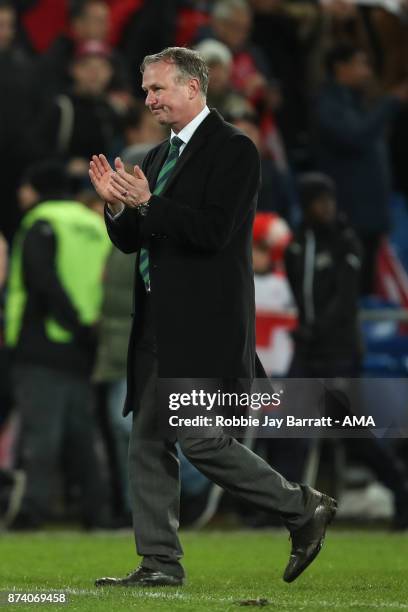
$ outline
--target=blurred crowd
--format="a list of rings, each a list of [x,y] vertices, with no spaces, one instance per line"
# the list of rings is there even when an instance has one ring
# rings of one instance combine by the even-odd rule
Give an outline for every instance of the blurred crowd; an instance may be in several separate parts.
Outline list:
[[[363,350],[358,318],[359,299],[376,292],[377,255],[391,227],[390,202],[393,191],[408,197],[408,181],[405,166],[408,130],[408,6],[405,1],[299,0],[0,0],[0,164],[0,521],[15,529],[39,528],[57,516],[79,518],[85,528],[129,525],[131,512],[126,469],[130,418],[120,416],[126,392],[126,353],[132,307],[133,259],[110,246],[103,225],[103,205],[88,180],[88,165],[91,155],[102,152],[112,161],[118,154],[129,167],[142,162],[147,151],[169,135],[144,106],[139,66],[144,56],[170,46],[189,46],[199,50],[210,68],[208,103],[253,140],[261,157],[262,181],[255,224],[253,254],[258,315],[257,334],[258,353],[271,376],[358,378],[362,372]],[[347,462],[365,466],[392,495],[393,526],[408,529],[408,485],[406,448],[369,439],[361,443],[332,444],[317,453],[336,467],[332,488],[339,489]],[[272,440],[258,443],[258,448],[286,477],[302,481],[307,463],[317,448],[303,440]],[[184,522],[192,523],[204,508],[212,487],[182,457]],[[268,524],[268,517],[248,516],[247,510],[228,502],[248,525]]]

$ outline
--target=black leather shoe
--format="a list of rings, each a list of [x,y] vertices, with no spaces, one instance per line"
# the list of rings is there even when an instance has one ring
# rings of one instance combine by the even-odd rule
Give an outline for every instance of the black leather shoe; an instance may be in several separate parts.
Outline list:
[[[337,501],[321,493],[321,498],[312,518],[303,526],[298,529],[291,532],[292,546],[291,555],[283,576],[284,581],[289,582],[293,581],[309,566],[319,553],[323,544],[327,527],[333,519],[336,513],[337,507]]]
[[[106,577],[95,580],[95,587],[112,586],[135,587],[178,586],[182,586],[185,578],[169,575],[157,570],[148,569],[141,566],[129,574],[124,578],[116,578]]]

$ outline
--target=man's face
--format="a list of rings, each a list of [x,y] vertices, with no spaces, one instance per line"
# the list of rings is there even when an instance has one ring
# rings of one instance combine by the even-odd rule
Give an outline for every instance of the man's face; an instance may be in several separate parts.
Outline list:
[[[373,76],[373,71],[367,56],[364,52],[357,52],[348,62],[337,65],[337,74],[342,82],[355,89],[360,89],[369,84]]]
[[[163,125],[167,125],[178,131],[184,127],[191,119],[192,106],[195,106],[197,99],[197,79],[179,80],[176,66],[170,62],[161,61],[146,66],[143,76],[142,88],[146,93],[146,98],[145,103],[159,123]]]
[[[76,19],[73,25],[76,36],[78,40],[97,40],[102,42],[106,41],[109,31],[109,8],[105,2],[102,1],[89,4],[82,15]]]
[[[271,271],[271,267],[270,247],[264,243],[260,242],[253,244],[252,250],[253,270],[255,274],[263,274],[267,273]]]
[[[39,201],[40,197],[39,193],[28,183],[23,183],[18,189],[17,193],[19,206],[22,211],[25,211],[31,208]]]
[[[112,77],[112,68],[109,60],[102,57],[94,56],[88,56],[76,61],[73,65],[72,70],[72,76],[74,80],[75,88],[81,93],[92,95],[100,95],[105,92],[108,85]]]
[[[14,39],[15,33],[15,15],[13,10],[7,9],[0,9],[0,50],[4,50],[10,47]]]
[[[308,215],[310,221],[315,225],[329,225],[335,222],[336,214],[336,202],[334,196],[327,194],[322,194],[320,197],[316,198],[309,208]]]
[[[252,26],[252,16],[249,10],[244,9],[240,9],[233,12],[228,18],[220,19],[215,19],[213,22],[213,26],[218,38],[228,47],[233,51],[238,50],[248,41]]]

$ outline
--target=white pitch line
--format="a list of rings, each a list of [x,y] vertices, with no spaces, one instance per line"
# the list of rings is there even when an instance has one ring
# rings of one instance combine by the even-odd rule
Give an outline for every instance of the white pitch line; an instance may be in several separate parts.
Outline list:
[[[241,598],[234,596],[225,597],[217,597],[206,594],[200,595],[191,594],[179,591],[163,592],[153,591],[149,589],[130,588],[127,592],[133,598],[138,599],[142,598],[155,599],[159,599],[171,601],[179,600],[192,603],[197,602],[226,603],[237,602]],[[348,602],[349,603],[311,600],[303,602],[298,609],[320,608],[324,609],[328,608],[332,609],[359,608],[408,610],[408,604],[392,601],[377,603],[353,600]],[[66,593],[74,595],[84,595],[101,597],[104,593],[104,589],[82,589],[69,588],[63,589]],[[286,607],[286,603],[280,602],[281,607]],[[274,599],[268,598],[271,604],[274,604]],[[291,607],[292,603],[288,601],[287,606]]]
[[[122,594],[125,592],[129,595],[129,599],[139,599],[143,598],[170,601],[182,601],[194,603],[206,602],[211,603],[234,603],[240,601],[238,596],[218,597],[205,594],[195,594],[183,592],[179,590],[165,592],[148,589],[130,588],[118,591]],[[334,602],[322,600],[318,601],[314,600],[305,600],[303,603],[297,602],[297,610],[324,609],[345,609],[350,608],[381,609],[408,610],[408,604],[392,601],[385,601],[380,603],[352,600],[347,603],[343,602]],[[64,588],[51,588],[47,587],[41,588],[37,587],[29,590],[32,592],[62,592],[69,595],[80,596],[91,596],[99,599],[103,598],[106,592],[104,588],[84,589],[70,587]],[[280,603],[281,608],[292,607],[293,603],[289,601]],[[21,589],[14,586],[6,590],[19,592]],[[274,606],[274,599],[266,597]]]

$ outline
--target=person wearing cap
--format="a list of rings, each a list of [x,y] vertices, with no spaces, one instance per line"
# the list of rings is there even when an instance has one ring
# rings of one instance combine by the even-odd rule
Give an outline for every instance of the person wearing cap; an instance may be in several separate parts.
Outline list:
[[[95,348],[95,325],[98,320],[102,299],[102,274],[110,246],[101,217],[69,198],[69,182],[64,167],[54,161],[38,163],[27,170],[19,191],[20,204],[25,213],[12,247],[5,313],[5,341],[13,356],[16,405],[21,417],[22,466],[27,476],[27,486],[21,509],[13,524],[13,528],[38,528],[51,517],[56,468],[61,462],[62,448],[68,448],[69,467],[81,487],[82,522],[88,528],[101,522],[104,495],[94,441],[95,426],[92,410],[92,389],[90,380]]]
[[[311,172],[301,176],[299,180],[299,197],[303,212],[303,223],[294,236],[285,253],[285,263],[287,275],[298,309],[298,327],[293,333],[295,341],[295,354],[289,371],[292,376],[300,378],[304,377],[357,376],[361,357],[360,339],[357,317],[361,267],[361,247],[353,230],[336,213],[336,193],[333,181],[326,175]]]
[[[250,139],[206,105],[208,69],[198,52],[184,48],[172,47],[145,58],[141,68],[147,105],[158,121],[172,129],[171,137],[150,151],[141,166],[127,173],[118,157],[113,170],[103,155],[94,155],[90,165],[90,176],[99,195],[107,201],[105,217],[109,234],[115,245],[125,253],[136,253],[135,306],[128,358],[128,392],[124,413],[134,411],[129,453],[129,469],[133,506],[133,519],[137,551],[143,558],[141,566],[124,578],[103,578],[96,581],[96,586],[178,586],[183,584],[182,548],[178,537],[180,488],[176,440],[184,454],[203,474],[240,498],[282,518],[292,536],[292,553],[283,578],[290,583],[304,571],[318,553],[328,524],[335,514],[335,501],[306,486],[288,482],[259,457],[220,428],[196,429],[190,427],[160,428],[159,421],[168,419],[168,394],[160,399],[157,394],[162,378],[200,388],[207,383],[225,391],[236,391],[258,374],[266,376],[255,353],[255,308],[251,251],[252,229],[260,178],[260,165],[257,149]]]
[[[104,43],[96,40],[81,43],[77,46],[71,65],[72,88],[66,93],[62,93],[55,98],[49,107],[44,110],[29,136],[28,156],[35,160],[53,158],[63,162],[69,162],[74,174],[87,175],[88,158],[96,150],[110,151],[120,133],[120,122],[118,114],[109,102],[108,89],[113,73],[110,48]]]
[[[263,212],[257,212],[254,222],[252,255],[254,274],[256,314],[256,338],[257,352],[268,375],[277,377],[285,375],[293,352],[290,334],[294,321],[293,297],[283,267],[283,255],[292,235],[287,223],[275,213]]]
[[[253,259],[256,312],[256,342],[257,352],[269,376],[277,378],[286,376],[293,356],[293,341],[290,334],[296,323],[296,317],[293,297],[284,268],[284,253],[292,238],[292,233],[284,219],[275,213],[261,211],[256,213],[253,229]],[[304,476],[306,453],[308,446],[307,441],[301,438],[266,438],[257,438],[254,449],[290,481],[302,481]],[[277,525],[276,517],[259,512],[250,517],[250,524],[257,527],[264,526]]]

